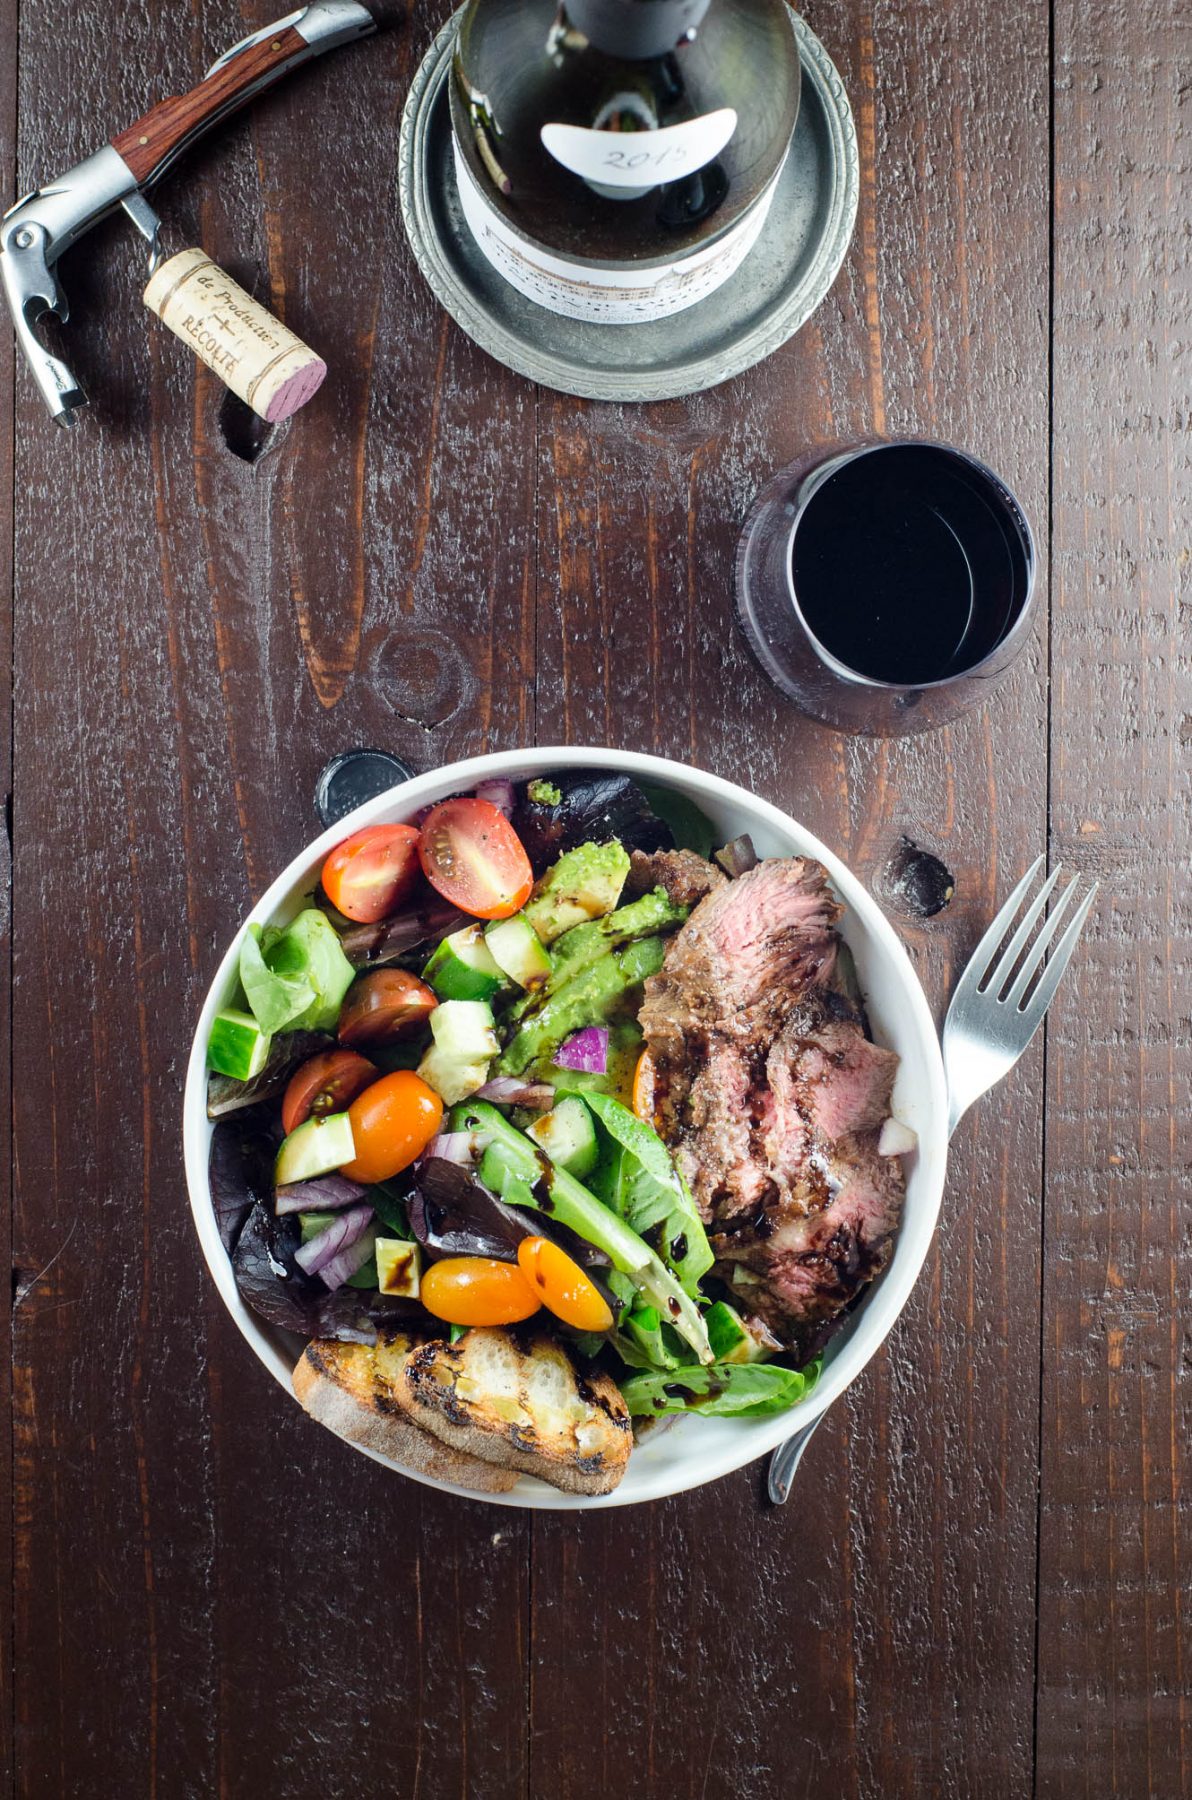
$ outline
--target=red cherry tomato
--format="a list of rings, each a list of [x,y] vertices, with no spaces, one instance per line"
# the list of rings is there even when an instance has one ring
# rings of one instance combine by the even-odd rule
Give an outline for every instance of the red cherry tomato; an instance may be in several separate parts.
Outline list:
[[[524,848],[505,816],[487,801],[466,797],[444,801],[430,811],[420,831],[418,853],[426,878],[446,900],[468,914],[485,919],[505,918],[518,911],[530,895],[534,876]]]
[[[440,1098],[414,1071],[402,1070],[381,1077],[364,1090],[348,1108],[356,1156],[340,1170],[344,1176],[371,1185],[391,1178],[416,1160],[439,1130],[444,1107]]]
[[[530,1290],[552,1313],[576,1330],[597,1333],[609,1331],[613,1324],[613,1315],[603,1296],[582,1268],[558,1245],[542,1237],[532,1237],[521,1240],[518,1247],[518,1265]]]
[[[445,1322],[466,1326],[498,1326],[526,1319],[539,1310],[540,1303],[515,1264],[479,1257],[454,1257],[437,1261],[426,1270],[421,1278],[419,1298],[428,1311]]]
[[[406,897],[417,880],[418,831],[409,825],[368,826],[354,833],[333,850],[322,867],[322,885],[332,904],[347,918],[363,923],[372,923],[391,915]]]
[[[341,1043],[352,1045],[369,1045],[389,1042],[410,1035],[423,1025],[438,1003],[433,991],[409,972],[394,967],[370,971],[356,980],[345,997],[339,1017],[337,1035]]]
[[[301,1065],[292,1077],[286,1089],[282,1104],[282,1125],[287,1136],[308,1118],[345,1110],[361,1091],[378,1078],[378,1070],[365,1058],[350,1050],[334,1050],[321,1053]]]

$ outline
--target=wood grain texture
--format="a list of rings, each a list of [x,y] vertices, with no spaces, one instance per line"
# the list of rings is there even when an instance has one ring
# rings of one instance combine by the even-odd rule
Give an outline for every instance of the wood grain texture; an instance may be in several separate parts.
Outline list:
[[[1180,1796],[1192,1792],[1192,1342],[1188,1310],[1192,1057],[1192,918],[1189,909],[1189,750],[1192,745],[1192,452],[1192,251],[1188,230],[1192,161],[1188,12],[1172,1],[1125,15],[1117,5],[1061,3],[1056,8],[1055,563],[1052,857],[1099,873],[1106,885],[1076,977],[1063,990],[1049,1029],[1038,1756],[1040,1796]]]
[[[162,164],[193,138],[197,137],[221,110],[238,105],[253,84],[269,77],[307,49],[305,41],[292,27],[285,27],[271,38],[246,48],[221,68],[184,93],[160,101],[111,140],[140,183],[148,183]]]
[[[10,828],[11,762],[12,578],[13,508],[13,385],[15,346],[5,318],[0,318],[0,716],[6,723],[0,731],[0,787],[5,803],[5,828],[0,847],[0,1094],[10,1092],[11,1012],[11,912],[12,884]],[[11,1629],[13,1590],[13,1525],[11,1345],[12,1313],[17,1300],[16,1258],[12,1219],[11,1111],[6,1103],[0,1106],[0,1235],[11,1280],[6,1304],[0,1309],[0,1792],[11,1795],[16,1777],[13,1737],[13,1635]],[[14,59],[0,58],[0,193],[9,194],[15,182],[17,101]],[[0,0],[0,42],[16,42],[16,0]]]
[[[297,1800],[392,1793],[406,1800],[785,1800],[824,1788],[848,1797],[1189,1795],[1187,1190],[1189,693],[1187,31],[1174,0],[1127,11],[1119,0],[836,0],[807,6],[855,101],[865,171],[857,241],[827,304],[762,370],[692,400],[631,409],[541,393],[484,357],[440,313],[412,264],[393,201],[396,124],[408,82],[450,5],[437,0],[401,28],[310,65],[202,145],[159,194],[171,249],[197,242],[328,359],[329,379],[301,415],[272,431],[243,411],[142,308],[143,255],[128,227],[106,226],[68,259],[69,347],[94,403],[73,435],[53,430],[24,372],[16,378],[15,520],[9,528],[10,346],[0,349],[0,595],[15,551],[13,654],[0,634],[0,709],[14,669],[14,1304],[0,1343],[0,1403],[12,1368],[11,1433],[0,1429],[0,1706],[16,1752],[0,1769],[13,1795]],[[385,743],[417,767],[535,738],[656,749],[722,772],[783,804],[837,848],[888,905],[938,1010],[999,897],[1039,848],[1103,873],[1112,888],[1048,1036],[957,1135],[939,1240],[887,1350],[818,1433],[784,1512],[765,1509],[762,1467],[658,1506],[582,1517],[522,1516],[404,1484],[334,1441],[275,1390],[221,1306],[197,1256],[180,1163],[177,1115],[192,1021],[217,958],[249,903],[310,836],[315,772],[348,744]],[[976,451],[1010,478],[1056,557],[1056,612],[990,710],[923,740],[845,741],[801,719],[770,691],[735,638],[729,593],[736,531],[758,485],[797,453],[873,433],[938,435]],[[63,33],[60,8],[20,5],[18,186],[66,168],[277,8],[215,0],[164,24],[150,0],[81,0]],[[890,861],[903,834],[941,856],[956,877],[953,904],[929,921],[900,911]],[[0,58],[0,168],[17,102],[15,61]],[[1054,25],[1054,198],[1049,181],[1049,59]],[[0,42],[15,33],[16,0],[0,0]],[[1055,516],[1048,514],[1053,384]]]
[[[198,242],[321,348],[332,371],[317,399],[291,426],[254,442],[223,392],[140,307],[141,253],[115,229],[73,260],[71,353],[92,376],[93,416],[70,438],[50,429],[25,381],[20,392],[18,827],[30,927],[19,951],[20,1041],[53,1044],[17,1106],[18,1240],[25,1264],[50,1270],[15,1320],[19,1792],[27,1794],[523,1793],[525,1756],[527,1526],[397,1481],[322,1432],[271,1387],[224,1314],[196,1255],[179,1163],[178,1114],[187,1036],[219,951],[251,899],[311,834],[313,777],[330,752],[353,742],[384,742],[427,764],[527,734],[521,660],[533,638],[525,575],[530,523],[532,412],[522,391],[448,330],[414,272],[390,201],[399,101],[430,32],[378,38],[299,74],[195,156],[160,196],[174,242]],[[130,11],[109,41],[110,9],[94,8],[67,45],[50,10],[25,9],[22,174],[59,165],[84,151],[47,95],[88,91],[103,117],[130,117],[148,84],[124,42],[151,46],[153,85],[180,86],[245,25],[232,3],[203,8],[201,42]],[[361,217],[373,221],[366,255],[327,247],[350,167]],[[65,881],[78,903],[35,906]],[[317,101],[321,133],[304,128]]]
[[[730,598],[735,536],[756,487],[810,443],[846,443],[875,431],[940,436],[973,448],[1005,471],[1036,518],[1046,514],[1047,275],[1046,6],[1006,13],[926,4],[807,8],[854,97],[868,172],[857,239],[837,287],[808,329],[751,376],[692,400],[634,410],[541,397],[538,726],[541,741],[629,742],[710,767],[784,804],[877,886],[901,832],[940,852],[957,877],[957,900],[930,923],[899,921],[937,1008],[1004,888],[1044,842],[1047,706],[1038,645],[994,710],[933,737],[884,745],[842,740],[800,718],[767,687],[734,636]],[[942,1238],[898,1331],[810,1448],[784,1513],[760,1509],[758,1468],[633,1519],[535,1520],[533,1786],[541,1800],[598,1794],[628,1767],[646,1796],[804,1793],[824,1782],[850,1795],[1025,1793],[1032,1759],[1037,1386],[1021,1345],[1038,1343],[1039,1053],[958,1140]],[[567,1653],[579,1614],[593,1620],[592,1658]],[[584,1708],[598,1670],[603,1703]]]

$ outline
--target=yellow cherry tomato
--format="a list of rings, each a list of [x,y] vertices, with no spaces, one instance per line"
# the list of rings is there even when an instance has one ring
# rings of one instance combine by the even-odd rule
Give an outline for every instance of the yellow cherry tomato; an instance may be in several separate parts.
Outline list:
[[[600,1291],[580,1266],[556,1244],[542,1237],[531,1237],[522,1240],[518,1247],[518,1264],[527,1284],[537,1298],[554,1314],[574,1329],[596,1333],[608,1331],[613,1326],[613,1315]]]
[[[415,1161],[438,1131],[444,1110],[441,1098],[413,1071],[400,1070],[381,1077],[365,1088],[347,1109],[352,1128],[355,1157],[339,1171],[349,1178],[369,1185],[387,1180]]]
[[[442,1321],[463,1326],[495,1326],[513,1323],[530,1317],[540,1309],[540,1303],[516,1265],[494,1259],[475,1257],[448,1257],[434,1263],[422,1274],[419,1297],[426,1309]]]
[[[638,1118],[654,1127],[656,1120],[656,1071],[648,1049],[644,1049],[638,1059],[633,1078],[631,1102],[632,1109]]]

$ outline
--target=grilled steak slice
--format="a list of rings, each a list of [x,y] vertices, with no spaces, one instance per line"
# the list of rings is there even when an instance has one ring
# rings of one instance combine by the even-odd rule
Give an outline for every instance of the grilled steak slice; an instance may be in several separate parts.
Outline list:
[[[711,1059],[711,1037],[716,1036],[764,1054],[793,998],[807,986],[826,982],[833,965],[837,940],[834,927],[842,909],[830,894],[823,866],[806,858],[764,861],[739,879],[715,887],[696,908],[670,944],[662,971],[648,981],[640,1019],[655,1070],[660,1115],[668,1142],[682,1142],[698,1124],[688,1105],[692,1087]],[[702,1121],[712,1121],[726,1108],[711,1091],[695,1099],[695,1110]],[[725,1068],[731,1092],[737,1092],[741,1080]]]
[[[901,1210],[903,1175],[899,1160],[877,1155],[878,1130],[887,1116],[898,1057],[868,1041],[857,1004],[834,985],[839,907],[821,865],[809,859],[770,860],[706,896],[671,943],[662,971],[648,982],[641,1020],[654,1068],[660,1127],[711,1231],[720,1273],[745,1311],[752,1312],[791,1349],[810,1357],[886,1260]]]
[[[690,850],[632,851],[630,872],[626,880],[624,894],[631,899],[662,887],[673,904],[693,907],[714,889],[726,885],[726,876],[711,863]]]
[[[826,873],[819,863],[802,858],[766,860],[738,879],[716,888],[700,903],[670,945],[663,970],[649,982],[641,1020],[648,1039],[655,1035],[667,1040],[681,1036],[691,1027],[713,1028],[738,1035],[755,1035],[770,1021],[780,1021],[791,1001],[804,987],[826,984],[834,963],[837,940],[834,928],[842,909],[828,889]]]
[[[856,1170],[823,1209],[805,1214],[789,1208],[765,1217],[766,1236],[759,1229],[711,1239],[718,1257],[717,1272],[731,1284],[736,1304],[743,1312],[755,1314],[803,1362],[823,1347],[864,1288],[886,1267],[901,1214],[904,1190],[901,1164],[897,1158],[875,1158],[869,1167]]]

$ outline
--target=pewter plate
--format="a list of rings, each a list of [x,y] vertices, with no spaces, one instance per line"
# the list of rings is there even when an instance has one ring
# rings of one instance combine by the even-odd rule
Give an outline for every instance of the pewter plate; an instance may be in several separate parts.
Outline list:
[[[682,396],[714,386],[758,364],[798,331],[826,296],[841,266],[854,229],[859,190],[859,158],[853,114],[839,74],[821,43],[799,16],[792,15],[804,77],[797,130],[760,240],[733,276],[708,298],[666,320],[629,326],[567,320],[526,299],[500,277],[479,251],[462,214],[454,172],[446,85],[459,14],[441,30],[415,77],[404,108],[399,145],[399,186],[403,219],[419,266],[440,303],[477,344],[512,370],[553,389],[587,398],[643,402]]]

